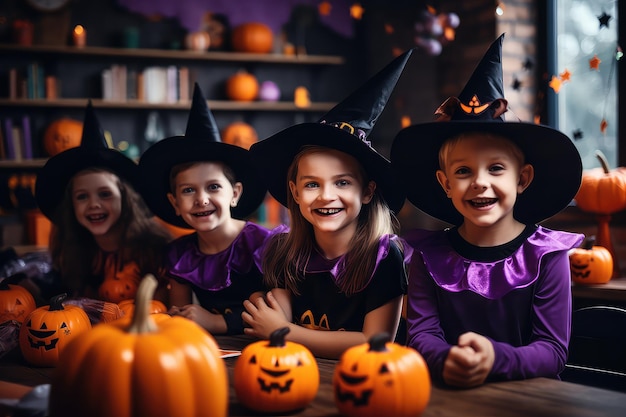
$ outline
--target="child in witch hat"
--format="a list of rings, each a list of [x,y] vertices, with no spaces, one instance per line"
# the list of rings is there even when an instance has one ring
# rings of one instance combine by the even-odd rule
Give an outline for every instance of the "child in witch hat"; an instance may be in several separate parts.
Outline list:
[[[137,191],[138,172],[136,163],[118,151],[108,147],[91,102],[86,107],[81,145],[67,150],[50,158],[38,173],[35,190],[38,205],[44,215],[52,221],[53,227],[50,242],[50,248],[53,265],[59,273],[64,290],[75,296],[82,296],[116,303],[124,299],[133,299],[139,282],[147,272],[162,278],[162,261],[164,248],[171,238],[168,232],[157,224]],[[166,289],[164,284],[156,297],[162,299]]]
[[[503,95],[501,59],[503,35],[492,44],[459,97],[449,98],[437,111],[438,121],[411,126],[400,131],[392,144],[391,159],[407,186],[407,199],[423,212],[454,226],[440,231],[414,230],[404,235],[414,252],[409,274],[408,309],[408,344],[424,355],[434,379],[453,386],[470,387],[489,381],[543,377],[558,378],[567,360],[571,311],[570,274],[568,251],[582,243],[582,235],[546,229],[536,224],[566,207],[579,189],[582,171],[581,159],[570,139],[559,131],[540,125],[503,120],[508,105]]]
[[[406,279],[403,247],[396,236],[397,222],[394,215],[405,201],[404,190],[396,184],[390,163],[371,146],[368,136],[384,108],[412,52],[408,51],[395,59],[368,82],[332,109],[317,123],[304,123],[290,127],[252,146],[253,157],[274,198],[289,209],[291,231],[273,236],[264,255],[263,268],[266,283],[271,289],[264,298],[246,301],[243,318],[251,327],[244,330],[247,334],[267,339],[273,331],[283,327],[289,327],[288,339],[304,344],[317,356],[338,358],[346,348],[365,342],[373,335],[383,331],[395,336],[399,323],[402,297],[406,290]]]
[[[238,334],[243,332],[243,300],[264,289],[260,267],[260,249],[272,231],[244,219],[257,209],[266,195],[266,189],[256,174],[248,150],[222,142],[217,126],[199,87],[196,83],[185,135],[166,138],[152,145],[140,158],[139,168],[144,182],[142,193],[152,211],[165,222],[181,228],[194,229],[195,233],[185,235],[172,242],[168,250],[166,262],[170,283],[170,313],[190,318],[212,333],[219,334]],[[198,298],[199,304],[192,304],[192,292]]]

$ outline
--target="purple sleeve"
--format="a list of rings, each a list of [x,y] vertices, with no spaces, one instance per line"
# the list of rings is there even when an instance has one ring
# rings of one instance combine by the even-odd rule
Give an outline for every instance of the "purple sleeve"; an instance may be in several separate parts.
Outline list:
[[[571,291],[569,258],[567,252],[561,251],[545,258],[542,272],[537,282],[532,309],[532,331],[531,342],[526,346],[514,347],[506,343],[492,341],[495,352],[495,362],[490,376],[500,379],[523,379],[537,377],[545,377],[556,378],[564,368],[567,358],[571,324]]]
[[[427,271],[419,252],[415,251],[410,265],[408,291],[407,321],[408,333],[408,344],[419,352],[427,362],[432,378],[438,381],[442,380],[443,365],[451,346],[446,341],[440,324],[436,300],[436,290],[434,282]]]

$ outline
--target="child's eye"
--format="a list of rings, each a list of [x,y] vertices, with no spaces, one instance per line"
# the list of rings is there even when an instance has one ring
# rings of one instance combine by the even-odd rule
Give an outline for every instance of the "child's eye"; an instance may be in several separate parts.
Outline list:
[[[338,180],[336,183],[336,185],[340,187],[344,187],[350,185],[350,182],[347,180],[345,180],[341,179],[343,180]]]
[[[465,175],[469,173],[471,171],[466,167],[462,167],[458,168],[453,172],[457,175]]]
[[[318,183],[314,182],[307,182],[309,183],[305,183],[304,186],[306,188],[317,188],[319,186]]]
[[[503,171],[505,168],[501,165],[492,165],[489,170],[492,172],[496,172]]]
[[[208,190],[212,191],[216,191],[221,189],[222,188],[220,184],[212,184],[208,186]]]
[[[104,191],[100,191],[98,194],[100,198],[105,199],[111,198],[113,194],[110,190],[102,190]]]
[[[188,194],[193,192],[194,191],[192,187],[185,187],[181,189],[181,193],[184,194]]]
[[[87,199],[87,194],[85,193],[81,193],[74,195],[74,199],[78,201],[81,201]]]

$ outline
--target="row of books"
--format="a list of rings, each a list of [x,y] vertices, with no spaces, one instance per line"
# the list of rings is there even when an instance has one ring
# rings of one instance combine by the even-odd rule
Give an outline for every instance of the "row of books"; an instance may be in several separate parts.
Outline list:
[[[15,67],[9,69],[8,76],[8,97],[11,99],[56,99],[59,95],[58,77],[46,73],[44,68],[37,63],[34,62],[29,64],[24,68],[19,69]]]
[[[102,71],[102,96],[103,100],[123,101],[133,99],[150,103],[175,103],[181,101],[188,101],[190,97],[190,72],[188,67],[166,66],[149,66],[140,71],[130,70],[124,65],[116,64]]]
[[[14,160],[18,161],[33,158],[33,151],[31,129],[31,122],[28,115],[23,115],[19,121],[15,121],[9,117],[0,122],[0,159],[7,160]]]

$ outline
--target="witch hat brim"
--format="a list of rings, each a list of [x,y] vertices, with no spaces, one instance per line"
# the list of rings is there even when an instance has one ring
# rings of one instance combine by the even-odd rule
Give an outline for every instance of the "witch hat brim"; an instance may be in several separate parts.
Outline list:
[[[376,151],[367,139],[384,108],[412,52],[409,50],[396,58],[362,86],[338,104],[316,123],[302,123],[283,130],[270,137],[252,145],[250,149],[259,173],[264,179],[270,194],[281,204],[287,208],[288,195],[287,174],[289,166],[304,145],[315,145],[335,149],[355,157],[363,166],[392,211],[397,212],[403,206],[405,199],[404,189],[398,184],[391,162]]]
[[[129,183],[135,188],[139,188],[136,163],[117,150],[108,147],[91,102],[89,102],[86,111],[83,126],[83,132],[80,146],[68,149],[48,159],[45,165],[38,171],[35,189],[35,195],[38,206],[43,214],[52,221],[56,223],[57,209],[63,200],[68,185],[74,175],[83,170],[91,168],[98,168],[110,171]]]
[[[140,159],[139,170],[142,179],[141,192],[146,203],[153,213],[166,222],[178,227],[190,229],[191,227],[177,214],[166,196],[170,191],[170,173],[173,167],[179,164],[194,162],[220,162],[230,167],[236,175],[236,181],[243,183],[243,191],[236,207],[231,208],[231,213],[234,218],[244,219],[254,212],[262,203],[266,195],[266,188],[256,172],[249,151],[237,146],[221,142],[217,126],[204,97],[196,83],[185,135],[166,138],[154,144],[144,152]]]
[[[393,140],[390,157],[407,188],[407,199],[416,207],[432,217],[453,225],[460,225],[464,220],[454,207],[437,180],[436,172],[439,168],[439,150],[445,141],[462,133],[477,132],[487,133],[505,137],[517,144],[525,155],[525,162],[534,165],[534,179],[526,190],[518,196],[514,209],[514,218],[525,224],[535,224],[552,216],[567,206],[574,197],[580,185],[582,173],[582,163],[579,153],[572,141],[562,132],[546,126],[521,122],[509,122],[496,115],[495,107],[490,104],[504,99],[502,91],[501,50],[503,35],[491,45],[458,99],[451,101],[457,108],[453,106],[450,120],[413,125],[401,130]]]

